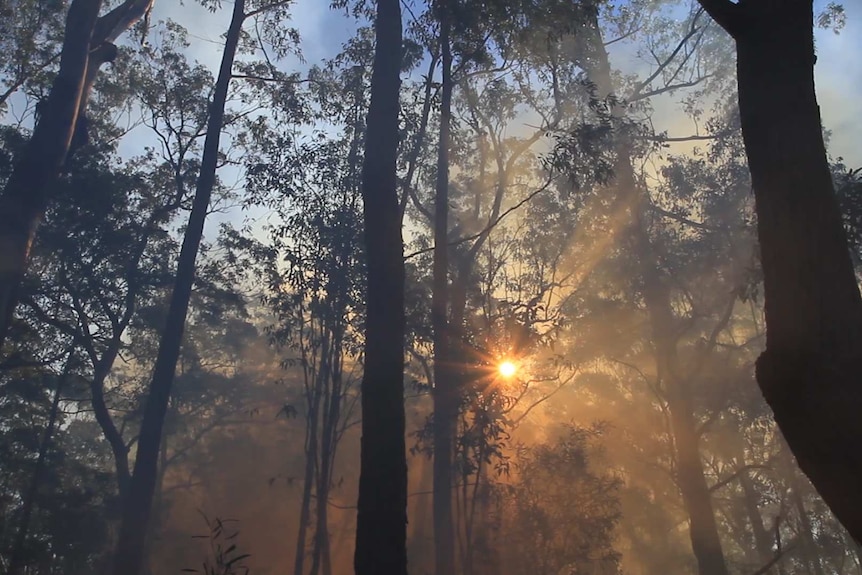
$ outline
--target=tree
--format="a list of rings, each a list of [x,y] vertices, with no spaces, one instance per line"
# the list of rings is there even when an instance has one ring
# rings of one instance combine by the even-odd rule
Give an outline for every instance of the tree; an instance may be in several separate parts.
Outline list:
[[[758,1],[699,0],[705,9],[736,41],[739,102],[743,135],[754,189],[764,281],[767,336],[766,349],[757,361],[757,382],[799,464],[841,522],[857,540],[862,539],[862,503],[857,480],[862,472],[862,456],[854,446],[862,433],[862,424],[858,415],[862,400],[857,379],[862,371],[862,304],[827,158],[814,82],[814,17],[812,0]]]
[[[517,478],[508,485],[500,487],[496,500],[505,525],[501,550],[501,572],[510,575],[555,575],[559,573],[619,573],[619,554],[614,550],[613,543],[617,524],[620,520],[619,491],[623,481],[601,471],[602,449],[598,442],[602,432],[601,425],[585,429],[570,424],[564,428],[557,440],[522,450],[515,463]]]
[[[357,575],[407,575],[406,535],[407,477],[404,409],[405,271],[400,209],[397,192],[396,167],[397,163],[400,74],[402,59],[402,28],[400,0],[378,0],[375,27],[376,44],[371,84],[371,101],[367,117],[366,150],[362,172],[362,189],[367,270],[365,369],[361,385],[362,423],[361,453],[356,544],[354,567]]]
[[[51,185],[57,179],[70,151],[87,140],[86,108],[99,68],[116,57],[117,47],[112,43],[150,10],[153,0],[127,0],[103,16],[98,16],[102,4],[101,0],[74,0],[69,7],[59,69],[27,147],[21,155],[0,196],[0,347],[4,342],[18,299],[17,291],[26,269],[36,232],[47,208],[54,199],[50,197]]]
[[[197,257],[203,234],[204,225],[216,179],[219,156],[219,145],[234,60],[244,23],[247,17],[244,0],[236,0],[210,109],[204,149],[191,212],[178,261],[176,278],[168,314],[161,340],[141,426],[133,474],[123,505],[123,512],[113,569],[116,575],[137,575],[141,571],[152,502],[157,480],[158,457],[162,443],[162,432],[184,331],[195,274]]]
[[[47,73],[56,60],[56,53],[62,40],[64,8],[64,2],[46,2],[38,0],[28,0],[12,3],[7,1],[0,9],[0,50],[5,54],[14,56],[5,58],[0,70],[3,78],[0,82],[0,111],[7,111],[9,99],[17,92],[39,86],[46,82]]]
[[[450,349],[451,334],[448,326],[449,272],[449,163],[453,84],[452,74],[451,17],[452,8],[446,0],[438,0],[435,6],[440,27],[439,42],[442,60],[442,81],[434,210],[433,280],[431,310],[433,331],[434,375],[433,399],[434,403],[433,504],[435,558],[435,572],[439,575],[453,573],[455,569],[452,491],[453,446],[459,401],[457,383],[453,377]]]
[[[325,110],[329,97],[345,107],[338,112],[331,108],[314,119],[324,125],[309,124],[316,132],[306,141],[292,143],[289,133],[259,126],[254,139],[255,152],[250,159],[249,189],[255,197],[269,198],[279,222],[267,227],[269,239],[266,245],[258,245],[254,239],[243,239],[255,276],[267,278],[262,299],[275,320],[267,329],[270,339],[284,356],[285,380],[299,379],[298,402],[292,397],[279,413],[287,418],[297,416],[305,420],[304,454],[305,458],[294,565],[295,575],[304,575],[309,535],[311,531],[311,575],[332,575],[328,512],[338,446],[347,429],[356,423],[358,376],[361,371],[361,328],[364,322],[362,226],[360,181],[359,177],[365,113],[363,66],[352,65],[343,69],[312,70],[316,90],[308,105]],[[335,137],[326,136],[333,124],[344,130]],[[345,102],[343,93],[352,92],[352,102]],[[317,524],[310,531],[313,514]]]

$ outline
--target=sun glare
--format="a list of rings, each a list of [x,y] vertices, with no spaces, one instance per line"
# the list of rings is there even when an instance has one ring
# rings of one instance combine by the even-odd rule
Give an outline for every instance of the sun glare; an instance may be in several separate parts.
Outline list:
[[[516,373],[517,369],[516,365],[510,361],[505,361],[499,364],[498,369],[501,375],[507,378],[512,377]]]

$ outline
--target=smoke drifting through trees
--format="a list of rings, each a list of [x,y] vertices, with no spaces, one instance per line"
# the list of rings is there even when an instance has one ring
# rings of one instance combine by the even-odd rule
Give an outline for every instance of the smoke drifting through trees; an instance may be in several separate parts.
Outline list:
[[[799,132],[793,102],[768,91],[767,78],[797,74],[812,111],[812,34],[832,34],[854,10],[794,0],[777,13],[719,1],[602,3],[553,0],[522,2],[336,2],[323,16],[334,41],[308,25],[309,2],[189,3],[178,22],[164,20],[174,9],[140,2],[109,38],[120,46],[113,63],[82,79],[89,138],[46,177],[42,223],[11,292],[17,303],[0,355],[0,573],[171,573],[188,569],[305,575],[394,570],[416,574],[512,575],[576,573],[847,574],[861,570],[853,495],[853,387],[838,375],[816,389],[775,397],[760,355],[788,354],[788,332],[823,351],[832,338],[781,321],[777,306],[810,324],[818,314],[858,325],[836,297],[787,304],[774,276],[814,259],[823,268],[804,295],[818,294],[842,260],[844,292],[858,298],[850,267],[860,262],[859,171],[843,159],[787,162],[822,141],[816,112]],[[19,2],[0,11],[8,62],[0,66],[0,180],[8,192],[51,116],[60,74],[65,17],[88,3]],[[809,235],[815,210],[778,206],[802,217],[791,238],[771,215],[769,198],[808,198],[814,188],[832,202],[829,234],[849,238],[826,258]],[[805,41],[799,56],[777,66],[779,45],[762,47],[751,18]],[[793,404],[823,408],[812,416],[794,417]],[[222,26],[203,35],[194,15]],[[213,67],[228,42],[218,80]],[[781,142],[764,147],[781,124]],[[782,381],[808,374],[795,367]],[[132,467],[146,460],[146,478]]]

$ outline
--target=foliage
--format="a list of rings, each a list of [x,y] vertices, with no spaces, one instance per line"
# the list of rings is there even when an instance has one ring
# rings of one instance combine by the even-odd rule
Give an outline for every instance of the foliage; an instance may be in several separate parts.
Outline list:
[[[201,569],[191,568],[183,568],[181,572],[202,573],[206,575],[248,575],[251,571],[242,563],[245,559],[249,558],[250,554],[240,552],[235,541],[239,534],[238,530],[227,529],[228,524],[236,522],[233,520],[216,518],[212,521],[204,515],[203,519],[208,529],[208,534],[193,537],[197,539],[206,539],[209,544],[209,555],[203,562]]]

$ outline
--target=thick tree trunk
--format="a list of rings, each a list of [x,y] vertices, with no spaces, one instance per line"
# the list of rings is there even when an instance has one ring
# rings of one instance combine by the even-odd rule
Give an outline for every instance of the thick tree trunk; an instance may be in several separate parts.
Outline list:
[[[797,462],[837,517],[857,540],[862,539],[862,496],[858,487],[862,472],[862,454],[855,445],[862,434],[862,395],[858,381],[862,372],[862,306],[827,160],[814,82],[813,0],[796,0],[732,3],[726,0],[700,0],[706,9],[736,40],[738,56],[737,67],[742,128],[754,188],[765,293],[767,346],[757,363],[757,381]]]
[[[41,107],[43,111],[30,139],[0,196],[0,349],[3,345],[18,299],[18,287],[24,276],[37,230],[51,201],[50,188],[56,181],[69,153],[76,130],[86,127],[79,120],[85,111],[87,100],[101,65],[112,60],[116,53],[113,41],[138,21],[152,5],[153,0],[128,0],[99,19],[102,0],[74,0],[69,7],[59,69],[47,99]]]
[[[163,427],[183,335],[195,273],[195,265],[212,192],[216,179],[220,138],[233,63],[239,41],[244,20],[244,0],[235,0],[234,7],[211,106],[200,171],[191,213],[178,260],[177,275],[171,299],[167,320],[161,340],[140,431],[134,470],[128,493],[123,505],[123,512],[113,571],[115,575],[136,575],[140,573],[146,536],[157,474],[157,465]]]
[[[405,270],[396,174],[402,33],[400,0],[377,0],[376,41],[362,180],[367,268],[368,272],[365,366],[361,387],[362,421],[361,455],[356,541],[354,564],[356,575],[405,575],[407,571],[406,540],[407,475],[403,379],[404,375],[404,331],[405,327],[404,294]]]
[[[440,42],[442,57],[442,86],[434,222],[432,318],[434,353],[433,424],[433,513],[435,560],[435,574],[440,575],[452,575],[455,569],[452,482],[454,440],[458,410],[458,392],[451,366],[450,350],[451,336],[447,319],[449,288],[448,278],[449,262],[448,231],[449,191],[449,155],[451,120],[452,84],[451,74],[452,58],[449,34],[449,8],[446,0],[438,0],[436,7],[440,24]]]
[[[17,575],[23,572],[25,565],[25,547],[33,511],[35,507],[44,472],[45,460],[51,442],[59,411],[59,405],[62,391],[68,378],[72,363],[73,347],[67,360],[64,369],[57,382],[47,424],[40,443],[39,450],[32,477],[22,503],[22,512],[21,519],[10,556],[10,560],[7,570],[7,575]]]

